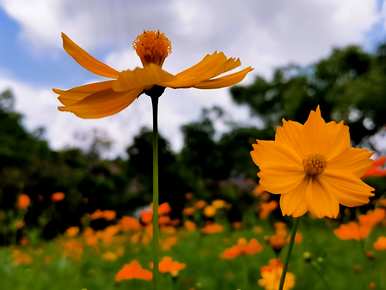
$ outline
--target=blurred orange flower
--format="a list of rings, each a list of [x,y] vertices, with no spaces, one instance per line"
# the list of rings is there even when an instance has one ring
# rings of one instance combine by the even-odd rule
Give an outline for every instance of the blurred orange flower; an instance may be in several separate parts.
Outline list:
[[[200,209],[206,208],[205,207],[207,204],[208,203],[204,200],[198,200],[197,202],[196,200],[195,206],[194,204],[195,208]]]
[[[72,238],[78,235],[79,231],[79,227],[75,226],[71,226],[73,227],[69,227],[66,231],[65,233],[66,235],[67,236]]]
[[[341,224],[338,228],[334,230],[334,233],[339,239],[344,240],[362,240],[366,238],[367,238],[370,233],[372,228],[371,227],[354,222],[350,222],[346,224]]]
[[[111,221],[115,219],[116,217],[116,212],[113,210],[103,210],[97,209],[96,211],[90,214],[89,213],[90,220],[103,219],[108,220],[106,221]]]
[[[253,147],[251,154],[253,160],[260,170],[258,174],[262,187],[273,194],[280,194],[280,205],[283,215],[298,217],[308,212],[318,218],[328,217],[335,218],[339,215],[339,204],[351,207],[363,205],[369,202],[369,197],[373,195],[373,188],[362,181],[361,178],[371,165],[371,152],[365,149],[352,148],[350,139],[349,128],[342,123],[337,123],[333,121],[326,123],[322,117],[319,105],[315,111],[311,111],[307,120],[304,125],[293,121],[283,121],[283,126],[276,129],[275,141],[257,140]]]
[[[56,192],[52,194],[51,197],[52,202],[60,202],[60,201],[64,200],[65,196],[66,195],[62,192]]]
[[[17,203],[16,205],[18,209],[23,210],[27,209],[30,206],[31,202],[30,197],[26,194],[23,193],[18,196]]]
[[[143,280],[148,281],[152,280],[152,272],[148,270],[143,268],[137,260],[134,260],[128,264],[126,264],[116,273],[115,277],[115,281],[118,282],[135,279]]]
[[[184,226],[187,231],[189,232],[193,232],[197,230],[197,227],[195,223],[191,221],[188,220],[184,222]]]
[[[168,237],[161,240],[160,243],[161,249],[164,251],[168,251],[174,246],[177,244],[177,240],[178,241],[176,236],[170,236],[172,237]]]
[[[379,251],[383,251],[386,250],[386,236],[381,236],[375,241],[373,246],[375,250]]]
[[[184,269],[186,268],[186,264],[175,261],[170,257],[168,256],[164,256],[159,263],[159,272],[162,273],[167,273],[174,277],[178,276],[179,272]]]
[[[222,225],[215,223],[207,223],[201,230],[201,232],[205,234],[215,234],[223,232],[224,228]]]
[[[217,211],[216,207],[212,206],[213,205],[209,205],[205,207],[203,212],[205,216],[210,218],[215,216]]]
[[[259,215],[260,219],[266,219],[270,214],[273,211],[278,207],[278,203],[276,201],[272,200],[273,201],[265,202],[261,203],[260,206],[260,210]]]
[[[129,216],[125,216],[121,218],[118,223],[120,227],[121,230],[125,232],[134,231],[132,232],[139,231],[141,228],[141,226],[139,222],[136,218]]]
[[[193,215],[195,211],[195,208],[191,207],[186,207],[185,209],[184,207],[183,213],[184,215],[189,216]]]
[[[373,227],[385,220],[386,214],[386,210],[382,208],[376,208],[375,210],[369,211],[365,214],[359,216],[358,219],[360,224],[364,226]]]
[[[268,265],[262,266],[260,269],[261,279],[258,280],[258,285],[262,287],[266,290],[277,290],[279,287],[280,279],[283,268],[282,263],[277,259],[271,259]],[[285,280],[283,289],[288,290],[293,289],[295,285],[295,277],[293,273],[287,272]]]
[[[12,260],[15,265],[28,265],[32,263],[33,261],[32,256],[20,250],[16,249],[12,250]]]
[[[243,255],[254,255],[261,252],[263,248],[262,246],[256,239],[252,239],[248,242],[245,238],[240,238],[235,245],[232,246],[224,250],[220,256],[222,259],[231,260]]]
[[[63,104],[58,110],[71,112],[82,118],[100,118],[115,114],[127,107],[143,93],[149,93],[152,89],[157,90],[157,95],[161,95],[166,88],[185,88],[212,89],[228,87],[240,82],[253,68],[248,67],[238,72],[218,77],[220,75],[241,66],[240,60],[226,57],[222,51],[207,55],[197,64],[177,74],[173,75],[162,69],[163,62],[171,51],[171,43],[164,33],[157,31],[145,31],[133,41],[133,46],[144,67],[118,71],[94,58],[62,32],[63,47],[68,54],[83,67],[95,74],[112,79],[84,85],[67,90],[53,89],[55,93],[59,95],[58,99]]]

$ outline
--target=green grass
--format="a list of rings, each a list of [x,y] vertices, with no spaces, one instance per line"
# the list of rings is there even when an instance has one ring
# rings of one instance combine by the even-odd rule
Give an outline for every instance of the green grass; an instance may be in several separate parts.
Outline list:
[[[196,289],[211,290],[262,289],[256,284],[260,276],[259,268],[275,257],[274,251],[264,242],[264,236],[270,235],[273,231],[266,221],[258,223],[264,230],[257,235],[250,229],[235,231],[226,231],[220,234],[204,236],[198,232],[190,233],[178,231],[178,243],[169,251],[161,253],[171,256],[176,260],[187,264],[186,270],[181,271],[175,282],[168,276],[162,275],[160,290]],[[124,255],[112,262],[104,261],[101,256],[104,250],[97,251],[86,248],[80,260],[71,259],[63,255],[62,241],[66,238],[61,238],[56,240],[22,248],[23,252],[29,253],[34,259],[31,265],[15,265],[12,258],[12,248],[0,248],[0,290],[79,290],[84,289],[93,290],[126,289],[151,289],[151,282],[139,281],[114,282],[114,276],[123,264],[137,258],[144,267],[148,268],[151,257],[150,245],[132,244],[128,239],[122,243],[126,249]],[[308,219],[302,219],[299,229],[303,236],[303,241],[295,246],[289,269],[296,277],[295,289],[315,290],[338,289],[367,290],[370,282],[374,282],[378,289],[386,289],[386,252],[377,252],[372,250],[373,241],[384,232],[384,228],[375,229],[365,244],[365,248],[374,252],[375,259],[369,260],[364,254],[361,243],[353,241],[342,241],[335,237],[332,231],[335,225],[328,222]],[[239,237],[256,238],[264,245],[264,251],[254,256],[243,256],[230,261],[220,260],[219,255],[225,248],[231,246]],[[305,251],[311,252],[313,258],[310,263],[304,262],[303,255]],[[114,250],[118,243],[114,243],[110,246],[103,246]],[[329,286],[325,284],[318,270],[322,273]],[[287,252],[285,247],[280,256],[282,257]],[[46,263],[47,258],[51,261]]]

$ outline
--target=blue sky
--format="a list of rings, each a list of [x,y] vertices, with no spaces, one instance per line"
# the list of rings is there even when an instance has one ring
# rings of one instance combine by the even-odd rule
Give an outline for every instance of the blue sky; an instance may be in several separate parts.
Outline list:
[[[242,62],[255,67],[255,72],[269,76],[274,67],[290,63],[309,64],[328,54],[333,47],[357,43],[370,50],[376,48],[377,44],[386,40],[386,9],[382,0],[324,0],[262,1],[248,0],[237,2],[229,0],[214,0],[209,2],[202,0],[129,1],[123,0],[100,1],[42,0],[27,1],[19,0],[0,0],[0,90],[11,86],[17,96],[17,107],[25,116],[26,125],[32,129],[41,126],[47,127],[47,138],[55,148],[71,145],[80,145],[73,137],[76,133],[89,131],[95,128],[102,130],[115,141],[114,153],[120,153],[142,126],[150,125],[149,104],[148,100],[141,98],[123,113],[103,120],[83,121],[69,114],[56,112],[57,101],[50,91],[52,87],[66,88],[93,80],[98,78],[77,65],[61,48],[60,32],[64,31],[84,48],[100,59],[119,69],[129,68],[140,64],[130,45],[133,38],[145,29],[159,28],[173,40],[173,52],[166,62],[166,68],[174,72],[194,63],[207,53],[216,50],[224,50],[227,55],[241,57]],[[232,103],[227,90],[201,92],[189,90],[185,91],[168,91],[160,104],[165,117],[161,117],[161,132],[171,140],[174,149],[178,149],[181,143],[179,129],[181,125],[198,117],[202,108],[213,105],[221,105],[227,110],[232,120],[259,125],[259,121],[250,117],[246,108],[238,107]],[[219,129],[225,130],[224,124],[218,124]],[[251,82],[252,76],[245,83]],[[128,133],[123,136],[123,129]]]

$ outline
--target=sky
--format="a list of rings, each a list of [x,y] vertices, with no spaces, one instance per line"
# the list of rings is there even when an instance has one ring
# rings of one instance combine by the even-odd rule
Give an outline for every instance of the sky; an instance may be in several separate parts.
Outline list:
[[[170,0],[156,1],[112,0],[108,1],[96,0],[73,1],[69,0],[0,0],[0,92],[8,88],[12,89],[16,98],[16,110],[24,114],[23,122],[31,131],[41,126],[46,127],[46,137],[52,147],[58,149],[69,146],[86,146],[86,141],[78,136],[89,134],[97,129],[114,141],[111,155],[121,154],[143,126],[151,126],[151,101],[143,94],[130,106],[119,114],[107,118],[92,120],[83,120],[69,113],[62,113],[57,110],[58,102],[51,88],[67,88],[102,79],[81,68],[62,50],[60,33],[64,32],[82,47],[99,59],[119,70],[131,68],[141,65],[131,45],[136,36],[145,30],[159,29],[172,40],[172,54],[165,60],[164,69],[175,73],[195,63],[206,54],[217,50],[224,51],[226,55],[240,58],[243,66],[253,66],[255,70],[240,84],[249,84],[257,73],[269,77],[275,67],[293,63],[308,65],[329,54],[334,47],[340,47],[350,44],[358,44],[369,50],[374,49],[379,42],[386,40],[386,6],[382,0],[278,0],[266,1],[246,0],[242,1],[224,0]],[[160,131],[171,143],[173,149],[178,150],[182,143],[180,126],[199,118],[202,108],[217,105],[223,107],[231,120],[243,124],[260,125],[259,120],[251,117],[247,108],[233,104],[227,89],[215,90],[169,90],[161,96],[159,107],[159,121]],[[218,130],[226,130],[225,124],[218,123]]]

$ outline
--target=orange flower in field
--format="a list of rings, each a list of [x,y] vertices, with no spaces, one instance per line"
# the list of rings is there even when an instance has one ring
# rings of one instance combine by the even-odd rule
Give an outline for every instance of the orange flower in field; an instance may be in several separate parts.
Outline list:
[[[159,217],[159,221],[163,222],[164,223],[166,221],[164,217],[163,219],[162,217],[167,215],[171,212],[171,208],[169,204],[167,203],[163,203],[159,205],[158,211]],[[152,222],[153,218],[153,212],[151,208],[149,208],[140,212],[140,216],[141,220],[144,224],[149,224]],[[169,222],[170,221],[171,221],[169,217],[167,217]]]
[[[283,269],[282,263],[277,259],[271,259],[268,265],[261,267],[260,271],[261,277],[258,281],[258,285],[262,287],[266,290],[277,290],[279,286],[281,274]],[[295,285],[295,277],[293,273],[287,272],[285,280],[283,289],[288,290],[293,289]]]
[[[195,208],[191,207],[186,207],[185,209],[184,207],[183,214],[187,216],[192,216],[194,214],[195,210]]]
[[[162,258],[159,264],[159,272],[162,273],[167,273],[174,277],[178,276],[179,272],[184,269],[186,268],[186,264],[175,261],[170,257],[168,256],[166,256]]]
[[[224,250],[220,256],[222,259],[226,259],[228,260],[237,258],[238,256],[245,255],[254,255],[261,252],[263,248],[261,244],[255,239],[251,239],[248,243],[246,239],[240,238],[237,243],[233,246]]]
[[[377,159],[373,161],[371,168],[366,171],[363,177],[372,177],[370,176],[378,177],[382,177],[386,176],[386,168],[384,168],[384,167],[386,163],[386,156],[382,156]]]
[[[199,209],[203,209],[207,204],[208,203],[204,200],[198,200],[195,204],[195,208]]]
[[[160,245],[163,251],[168,251],[174,246],[177,244],[177,240],[178,241],[176,236],[171,236],[166,238],[162,240],[161,239]]]
[[[364,226],[372,227],[375,226],[385,220],[386,214],[386,210],[382,208],[376,208],[375,210],[369,211],[365,214],[358,217],[359,223]]]
[[[266,219],[270,214],[273,211],[278,207],[278,203],[275,201],[268,201],[270,202],[265,202],[261,203],[260,208],[260,210],[259,215],[260,219]]]
[[[143,94],[160,96],[167,87],[175,89],[180,88],[214,89],[232,86],[240,82],[253,68],[248,67],[238,72],[219,77],[217,77],[240,66],[240,59],[228,58],[221,52],[217,52],[207,55],[197,64],[175,75],[169,73],[162,68],[165,59],[171,52],[171,42],[161,31],[145,31],[133,41],[133,46],[144,67],[131,70],[118,71],[94,58],[76,44],[66,35],[62,32],[63,46],[66,52],[84,68],[97,75],[111,79],[109,80],[83,85],[68,90],[52,89],[55,93],[59,95],[58,99],[63,105],[58,110],[71,112],[82,118],[100,118],[115,114],[127,107],[138,97]]]
[[[185,228],[188,232],[192,232],[196,231],[197,227],[195,223],[191,221],[188,220],[184,222],[184,226]]]
[[[224,228],[222,225],[215,223],[208,223],[210,224],[206,224],[201,230],[202,233],[207,234],[215,234],[223,232]]]
[[[165,203],[160,204],[158,209],[158,213],[160,216],[165,215],[166,215],[170,214],[171,210],[171,208],[169,204],[170,203],[165,202]]]
[[[372,162],[369,158],[372,154],[370,151],[351,147],[349,128],[342,123],[330,122],[326,123],[321,115],[320,109],[318,106],[316,111],[311,111],[307,120],[304,125],[293,121],[283,121],[283,126],[276,129],[275,141],[263,141],[259,140],[253,145],[252,158],[260,170],[259,174],[261,186],[271,193],[280,194],[280,205],[283,215],[298,217],[308,212],[318,218],[328,217],[336,218],[339,213],[339,204],[351,207],[358,206],[368,203],[374,189],[360,179],[370,167]]]
[[[143,268],[137,260],[134,260],[128,264],[126,264],[116,273],[115,278],[115,282],[119,282],[127,280],[131,280],[136,279],[148,281],[152,280],[152,272],[148,270]]]
[[[60,202],[60,201],[64,200],[65,196],[66,195],[62,192],[56,192],[52,194],[51,197],[52,202]]]
[[[66,231],[66,233],[65,231],[66,236],[71,237],[71,238],[77,236],[79,232],[79,227],[73,226],[74,227],[69,227]]]
[[[125,232],[134,231],[139,231],[141,228],[141,226],[139,222],[136,218],[128,216],[125,216],[120,219],[118,224],[119,224],[121,230]]]
[[[343,240],[362,240],[366,238],[370,233],[372,228],[368,226],[364,225],[359,224],[361,223],[352,222],[348,222],[350,223],[340,225],[337,229],[334,230],[335,235],[340,239]]]
[[[14,249],[12,252],[12,259],[14,264],[17,265],[28,265],[32,263],[33,261],[32,257],[28,254],[17,249]]]
[[[205,216],[211,218],[209,217],[214,217],[216,214],[217,210],[214,206],[210,205],[208,207],[207,205],[204,209],[204,214]]]
[[[89,215],[90,219],[93,220],[100,219],[104,219],[108,221],[114,220],[116,217],[116,212],[113,210],[101,210],[97,209],[97,210]]]
[[[19,195],[17,201],[17,208],[23,210],[27,209],[30,205],[31,201],[29,196],[26,194],[23,193]]]
[[[373,246],[375,250],[379,251],[383,251],[386,250],[386,236],[381,236],[375,241]]]

